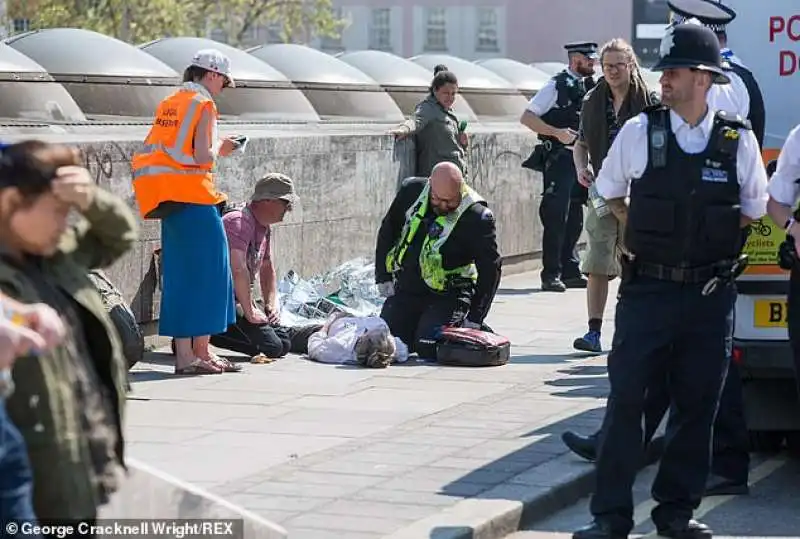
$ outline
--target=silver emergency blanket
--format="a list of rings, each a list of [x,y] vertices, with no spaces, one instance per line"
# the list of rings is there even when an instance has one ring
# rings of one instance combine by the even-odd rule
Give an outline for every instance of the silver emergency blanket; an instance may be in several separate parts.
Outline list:
[[[326,273],[305,279],[291,269],[278,283],[278,292],[281,306],[280,321],[283,326],[297,326],[324,322],[332,313],[338,311],[359,317],[378,316],[384,300],[380,295],[374,281],[374,263],[365,257],[361,257],[347,262]]]

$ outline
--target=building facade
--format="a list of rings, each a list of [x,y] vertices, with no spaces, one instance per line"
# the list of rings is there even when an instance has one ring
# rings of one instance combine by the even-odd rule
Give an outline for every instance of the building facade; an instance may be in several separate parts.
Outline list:
[[[633,21],[633,0],[606,0],[594,2],[586,0],[435,0],[334,0],[337,12],[348,23],[338,39],[317,39],[310,44],[328,52],[376,49],[407,57],[427,53],[449,54],[471,60],[499,57],[506,57],[525,62],[563,60],[565,56],[563,44],[572,41],[594,41],[601,43],[614,37],[630,39]]]

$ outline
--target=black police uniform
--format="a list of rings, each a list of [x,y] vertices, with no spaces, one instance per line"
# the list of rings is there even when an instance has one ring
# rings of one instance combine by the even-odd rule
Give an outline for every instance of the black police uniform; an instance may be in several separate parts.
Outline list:
[[[649,162],[641,178],[632,181],[625,244],[634,257],[624,259],[615,320],[616,329],[607,367],[611,386],[598,455],[595,492],[590,505],[596,522],[573,535],[574,539],[598,539],[626,537],[633,525],[632,486],[642,458],[642,416],[646,392],[663,368],[669,381],[668,392],[673,405],[667,427],[668,442],[651,492],[658,504],[651,513],[660,536],[688,538],[711,538],[710,529],[692,520],[693,511],[699,506],[709,473],[712,426],[729,360],[728,342],[732,331],[733,283],[732,271],[740,251],[740,192],[736,163],[739,129],[748,127],[745,122],[718,112],[706,151],[690,155],[681,149],[671,128],[669,108],[659,106],[648,109]],[[671,28],[661,45],[672,45],[653,70],[673,68],[700,68],[714,73],[716,82],[727,82],[721,67],[718,38],[707,28],[684,24]]]
[[[588,198],[587,190],[578,183],[571,150],[554,137],[539,135],[546,152],[546,159],[544,171],[544,191],[539,210],[540,219],[543,227],[541,280],[545,287],[559,285],[552,283],[560,279],[566,282],[583,282],[576,246],[583,229],[583,206]],[[592,77],[576,78],[565,69],[553,77],[557,94],[556,104],[540,117],[544,122],[555,128],[570,128],[578,132],[580,125],[580,113],[585,95],[595,85]],[[564,46],[568,52],[597,56],[597,43],[577,43]]]
[[[381,314],[393,334],[409,346],[410,352],[417,352],[423,359],[435,359],[435,349],[430,342],[438,337],[438,331],[443,325],[458,324],[465,319],[480,325],[488,313],[500,281],[502,263],[497,244],[495,217],[484,203],[476,203],[463,214],[441,249],[444,268],[456,268],[474,262],[478,272],[477,283],[462,283],[445,293],[438,293],[430,289],[421,277],[419,258],[427,231],[437,217],[431,207],[407,250],[400,271],[394,276],[395,294],[386,299]],[[383,220],[378,235],[376,249],[376,283],[391,282],[393,277],[386,267],[386,256],[400,238],[406,219],[406,213],[419,197],[428,179],[413,177],[405,180]]]
[[[714,427],[713,457],[712,470],[706,490],[706,495],[727,494],[742,494],[747,492],[750,460],[748,431],[744,413],[742,381],[738,368],[729,369],[719,404],[719,409]],[[726,31],[726,26],[736,18],[736,11],[716,0],[669,0],[668,5],[677,17],[694,18],[718,35]],[[741,65],[726,60],[722,65],[725,72],[732,72],[741,78],[748,92],[749,104],[748,118],[759,147],[763,146],[765,126],[765,111],[763,97],[753,74]],[[731,353],[733,336],[732,330],[726,341]],[[746,229],[742,232],[741,244],[743,248],[746,238]],[[733,56],[730,52],[721,51],[723,58]],[[661,405],[665,410],[669,404],[665,402]]]

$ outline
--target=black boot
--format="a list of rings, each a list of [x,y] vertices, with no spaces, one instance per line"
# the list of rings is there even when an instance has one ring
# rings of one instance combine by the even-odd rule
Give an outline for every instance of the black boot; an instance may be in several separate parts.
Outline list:
[[[565,292],[567,288],[560,278],[556,277],[554,278],[547,278],[542,280],[541,287],[541,291],[556,292]]]
[[[628,533],[623,534],[614,532],[606,523],[595,521],[593,523],[574,532],[571,539],[628,539]]]
[[[595,462],[597,455],[597,439],[596,435],[585,437],[579,435],[571,431],[567,431],[562,434],[562,440],[567,447],[574,453],[582,458],[591,462]]]
[[[713,539],[713,532],[709,527],[693,519],[686,522],[676,522],[664,528],[657,527],[658,536],[674,539]]]

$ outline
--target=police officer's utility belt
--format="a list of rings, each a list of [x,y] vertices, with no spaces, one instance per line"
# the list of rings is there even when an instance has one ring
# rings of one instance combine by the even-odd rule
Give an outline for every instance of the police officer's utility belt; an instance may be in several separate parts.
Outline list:
[[[623,264],[633,275],[644,276],[666,281],[688,284],[694,284],[705,283],[702,294],[707,295],[715,291],[720,284],[732,283],[742,274],[748,263],[748,255],[740,255],[737,259],[725,260],[710,265],[686,268],[668,266],[623,258]]]
[[[718,270],[716,265],[687,268],[673,267],[650,263],[646,262],[634,261],[633,266],[635,274],[662,280],[688,284],[705,282],[716,276]]]

